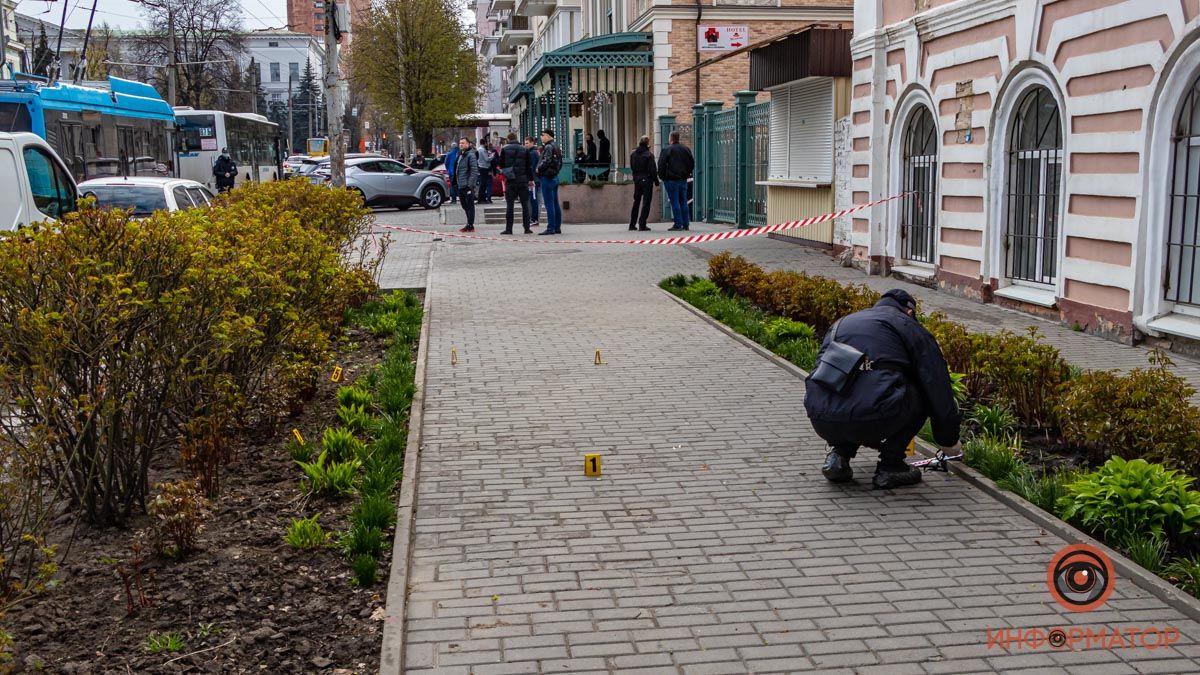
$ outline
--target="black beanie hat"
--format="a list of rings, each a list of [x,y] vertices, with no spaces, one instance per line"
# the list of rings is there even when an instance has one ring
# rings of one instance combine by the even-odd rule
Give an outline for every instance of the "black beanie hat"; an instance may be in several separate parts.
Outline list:
[[[889,290],[883,294],[882,298],[890,298],[899,304],[903,308],[915,311],[917,306],[916,301],[907,291],[898,288]]]

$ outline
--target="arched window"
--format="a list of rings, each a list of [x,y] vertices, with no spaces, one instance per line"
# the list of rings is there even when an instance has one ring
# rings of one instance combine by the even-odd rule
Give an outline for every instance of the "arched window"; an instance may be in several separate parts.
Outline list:
[[[936,216],[937,210],[936,191],[938,138],[933,117],[928,107],[920,104],[910,115],[904,134],[903,143],[902,192],[913,193],[911,197],[903,201],[900,217],[901,258],[907,262],[934,263],[936,243]]]
[[[1173,155],[1166,242],[1167,246],[1164,276],[1165,300],[1184,305],[1200,305],[1200,244],[1197,220],[1200,213],[1200,101],[1197,96],[1200,91],[1200,79],[1196,79],[1186,95],[1178,113],[1172,135]]]
[[[1023,93],[1017,107],[1008,138],[1007,193],[1006,229],[1003,242],[1006,253],[1006,276],[1011,280],[1053,285],[1057,278],[1058,238],[1060,226],[1060,199],[1062,179],[1062,129],[1059,107],[1051,92],[1043,86],[1034,86]]]

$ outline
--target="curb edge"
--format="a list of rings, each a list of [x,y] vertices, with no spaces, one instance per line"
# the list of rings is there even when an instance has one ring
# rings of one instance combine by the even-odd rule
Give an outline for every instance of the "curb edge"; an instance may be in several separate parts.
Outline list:
[[[429,338],[431,322],[433,261],[435,247],[430,247],[423,312],[423,321],[420,335],[414,380],[416,390],[410,410],[408,434],[400,491],[397,504],[397,519],[392,549],[392,557],[384,604],[385,614],[381,641],[379,674],[398,675],[404,670],[405,626],[409,572],[411,563],[412,531],[415,520],[416,482],[419,471],[421,442],[423,437],[423,425],[426,373],[429,354]]]
[[[1002,490],[989,478],[962,464],[950,463],[951,473],[966,481],[1041,528],[1072,544],[1088,544],[1101,550],[1110,558],[1118,572],[1136,585],[1194,621],[1200,622],[1200,600],[1192,596],[1135,563],[1117,551],[1015,494]],[[661,292],[740,343],[799,378],[805,379],[808,373],[759,344],[737,333],[687,301],[659,287]],[[934,447],[918,437],[917,446],[924,455],[931,457],[937,451]]]

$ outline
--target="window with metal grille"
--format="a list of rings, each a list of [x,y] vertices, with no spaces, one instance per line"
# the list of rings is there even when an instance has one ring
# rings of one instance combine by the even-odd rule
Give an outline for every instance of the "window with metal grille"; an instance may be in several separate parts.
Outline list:
[[[1200,79],[1197,79],[1187,93],[1175,122],[1173,137],[1173,155],[1166,257],[1163,283],[1165,300],[1185,305],[1200,305],[1200,268],[1197,264],[1200,253],[1200,228],[1197,223],[1200,216],[1200,99]]]
[[[1058,241],[1062,176],[1062,128],[1059,108],[1055,99],[1048,89],[1037,85],[1021,95],[1009,133],[1007,153],[1007,202],[1006,225],[1003,243],[1006,253],[1006,275],[1010,280],[1053,285],[1057,277]]]
[[[937,211],[936,190],[938,141],[936,126],[931,112],[927,106],[920,105],[911,113],[904,132],[903,145],[903,155],[902,192],[911,193],[911,197],[901,202],[900,220],[901,258],[907,262],[933,263],[936,246],[936,215]]]

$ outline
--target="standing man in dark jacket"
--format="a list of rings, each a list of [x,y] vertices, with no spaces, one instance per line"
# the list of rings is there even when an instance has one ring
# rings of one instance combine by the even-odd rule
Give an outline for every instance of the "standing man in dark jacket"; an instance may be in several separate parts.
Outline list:
[[[647,224],[647,220],[654,192],[654,187],[660,183],[656,172],[655,159],[649,147],[650,143],[650,136],[642,136],[637,147],[631,155],[630,162],[634,184],[634,199],[630,217],[629,230],[651,231]]]
[[[672,131],[669,137],[670,145],[659,154],[658,173],[671,207],[673,223],[672,231],[689,230],[690,222],[690,207],[687,201],[687,187],[695,166],[695,160],[690,150],[680,142],[680,135],[678,131]]]
[[[423,170],[426,165],[426,159],[421,148],[417,148],[412,159],[411,167],[418,170]]]
[[[459,140],[452,180],[457,189],[460,200],[467,219],[467,225],[459,230],[462,232],[473,232],[475,216],[475,191],[479,178],[479,170],[477,154],[471,150],[471,141],[465,137]]]
[[[947,365],[935,338],[915,319],[916,301],[902,288],[886,292],[874,307],[842,318],[827,332],[818,359],[818,364],[833,340],[861,351],[866,357],[851,383],[839,393],[809,377],[806,382],[805,407],[815,432],[831,446],[821,473],[831,482],[839,483],[852,479],[850,460],[861,446],[879,449],[880,457],[873,480],[875,488],[887,489],[920,483],[921,471],[905,463],[906,448],[929,418],[936,442],[949,454],[959,452],[960,413],[954,396]]]
[[[591,133],[585,134],[586,156],[586,161],[589,166],[593,166],[596,164],[598,155],[596,143]]]
[[[212,170],[218,192],[225,192],[234,188],[238,169],[236,165],[230,156],[227,148],[222,148],[220,155],[214,164]]]
[[[533,233],[530,224],[530,189],[533,185],[534,171],[529,151],[521,144],[515,132],[510,132],[507,137],[507,143],[497,155],[497,165],[503,173],[505,179],[506,229],[500,234],[509,235],[513,234],[514,202],[519,199],[521,204],[523,229],[526,234]]]
[[[536,227],[539,219],[539,205],[540,180],[536,173],[536,168],[540,162],[540,155],[537,149],[536,141],[533,136],[526,136],[524,140],[524,146],[529,153],[531,163],[534,168],[534,176],[531,190],[530,191],[531,212],[530,227]]]
[[[561,234],[562,210],[558,198],[559,174],[563,165],[563,159],[561,151],[555,142],[554,131],[548,128],[541,131],[542,148],[540,160],[535,172],[540,182],[543,199],[543,203],[547,216],[546,229],[539,233],[539,236]]]

